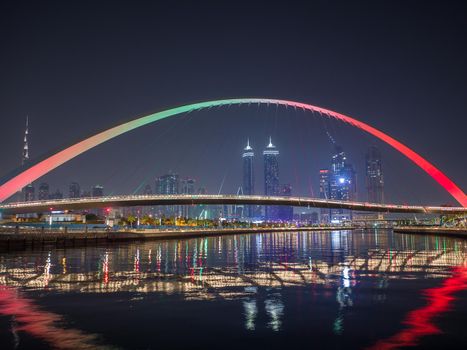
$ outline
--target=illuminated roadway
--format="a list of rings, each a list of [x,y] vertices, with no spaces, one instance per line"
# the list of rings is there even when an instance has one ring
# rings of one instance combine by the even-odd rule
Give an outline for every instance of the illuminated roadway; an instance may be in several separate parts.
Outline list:
[[[65,210],[74,210],[98,208],[126,207],[143,206],[174,205],[277,205],[318,208],[347,209],[361,211],[379,212],[406,213],[449,214],[467,214],[467,208],[461,207],[448,207],[382,204],[333,200],[304,197],[292,197],[245,195],[119,195],[114,196],[67,199],[21,202],[5,204],[0,204],[0,213],[8,215],[27,213],[35,213]]]

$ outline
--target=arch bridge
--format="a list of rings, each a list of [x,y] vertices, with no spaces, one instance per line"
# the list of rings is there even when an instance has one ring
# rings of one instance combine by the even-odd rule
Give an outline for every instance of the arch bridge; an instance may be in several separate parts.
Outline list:
[[[0,202],[4,201],[15,193],[42,176],[79,155],[113,138],[140,127],[163,119],[198,110],[231,105],[260,104],[290,107],[312,112],[317,115],[338,120],[360,129],[380,139],[408,158],[435,180],[441,186],[463,207],[467,207],[467,197],[461,188],[440,170],[427,160],[407,146],[381,131],[365,123],[340,113],[312,105],[293,101],[265,98],[240,98],[238,99],[227,99],[208,101],[190,104],[166,110],[138,118],[116,126],[87,138],[33,164],[26,169],[20,169],[14,175],[7,177],[0,186]]]

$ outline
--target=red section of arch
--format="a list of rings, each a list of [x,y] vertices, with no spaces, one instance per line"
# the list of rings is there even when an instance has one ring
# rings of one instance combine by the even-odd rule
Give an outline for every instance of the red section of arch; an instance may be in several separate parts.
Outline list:
[[[287,101],[283,101],[288,105],[321,113],[345,122],[369,133],[380,139],[394,148],[414,162],[434,179],[454,197],[463,207],[467,207],[467,197],[461,189],[450,179],[446,175],[425,159],[414,151],[400,142],[388,135],[369,125],[352,118],[339,113],[318,107],[305,104]]]

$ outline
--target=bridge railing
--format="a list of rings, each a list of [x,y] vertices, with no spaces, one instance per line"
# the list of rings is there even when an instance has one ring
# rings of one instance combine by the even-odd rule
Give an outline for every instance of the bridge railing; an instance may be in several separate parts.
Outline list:
[[[148,200],[161,201],[161,202],[180,199],[185,201],[188,199],[200,201],[204,199],[208,201],[213,200],[234,200],[250,202],[259,201],[268,201],[273,203],[267,205],[274,205],[273,202],[290,202],[293,206],[295,202],[302,206],[306,206],[307,203],[315,207],[319,206],[326,207],[330,206],[337,207],[341,206],[346,207],[353,206],[359,210],[365,210],[365,208],[374,211],[380,211],[402,210],[423,212],[438,211],[455,213],[467,209],[459,207],[421,206],[413,205],[391,204],[382,204],[365,202],[333,200],[307,197],[296,197],[249,195],[239,195],[231,194],[213,195],[174,194],[172,195],[118,195],[103,197],[94,197],[72,198],[23,202],[19,202],[4,204],[0,204],[0,210],[28,208],[29,207],[50,207],[51,212],[56,206],[79,204],[83,203],[92,205],[94,203],[105,204],[106,202],[113,203],[131,202]]]

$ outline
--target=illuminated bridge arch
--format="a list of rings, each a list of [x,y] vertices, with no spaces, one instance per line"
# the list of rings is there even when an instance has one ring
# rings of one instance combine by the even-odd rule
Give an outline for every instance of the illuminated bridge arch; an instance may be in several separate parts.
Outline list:
[[[459,187],[441,171],[428,161],[411,149],[390,136],[367,124],[342,114],[319,107],[308,104],[285,100],[260,98],[242,98],[240,99],[228,99],[209,101],[191,104],[169,109],[132,120],[114,127],[90,137],[67,148],[39,162],[17,175],[11,178],[0,186],[0,202],[5,200],[28,184],[75,157],[102,143],[127,132],[153,122],[183,113],[217,106],[251,104],[272,104],[292,107],[319,113],[320,115],[342,121],[369,133],[385,142],[407,157],[427,173],[458,201],[463,207],[467,207],[467,197]]]

